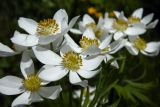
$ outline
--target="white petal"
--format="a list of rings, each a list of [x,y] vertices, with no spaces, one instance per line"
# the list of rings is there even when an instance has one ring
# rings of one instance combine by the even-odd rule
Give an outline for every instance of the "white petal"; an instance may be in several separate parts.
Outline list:
[[[36,92],[32,92],[30,96],[31,102],[31,103],[34,102],[38,102],[43,101],[43,98],[39,95],[40,94]]]
[[[41,63],[49,65],[60,65],[61,61],[62,61],[61,57],[52,51],[41,47],[35,46],[32,48],[36,57]]]
[[[56,39],[60,37],[58,36],[64,36],[60,33],[58,34],[47,36],[39,36],[39,40],[38,43],[42,45],[46,45],[52,42],[58,40]]]
[[[47,87],[41,87],[39,93],[39,94],[45,98],[52,99],[52,100],[56,99],[59,95],[59,94],[62,90],[61,86],[59,85],[55,86]]]
[[[146,32],[146,29],[137,27],[131,27],[127,28],[128,29],[124,32],[128,35],[131,36],[135,36],[143,34]]]
[[[72,28],[71,30],[70,28],[70,32],[72,32],[74,34],[82,34],[82,32],[80,30]]]
[[[107,36],[101,43],[99,47],[101,49],[103,49],[107,47],[110,43],[112,39],[112,35],[107,35]]]
[[[82,81],[76,72],[72,71],[70,71],[69,74],[69,79],[72,84],[78,83]]]
[[[38,37],[37,37],[33,35],[22,34],[16,31],[15,31],[14,35],[11,39],[11,41],[15,44],[28,47],[33,46],[38,44]]]
[[[104,21],[104,28],[108,30],[112,29],[112,26],[115,20],[115,19],[106,18]]]
[[[94,71],[84,70],[81,69],[76,72],[82,77],[88,79],[93,77],[100,72],[100,69]]]
[[[18,21],[19,26],[30,34],[34,35],[35,33],[36,35],[37,26],[37,22],[31,19],[27,18],[20,17]]]
[[[117,60],[116,60],[112,62],[111,65],[118,69],[119,67],[118,62],[117,64]],[[107,60],[107,62],[113,59],[115,57],[111,57],[113,56],[107,54],[106,56]]]
[[[7,76],[0,79],[0,93],[7,95],[13,95],[22,93],[24,90],[22,88],[23,84],[22,83],[23,80],[20,78],[13,76]]]
[[[95,45],[91,45],[91,46],[84,50],[83,51],[81,54],[84,55],[90,55],[88,56],[92,55],[90,56],[94,55],[97,55],[101,53],[101,49],[99,48]]]
[[[43,79],[41,80],[50,81],[56,81],[62,79],[66,74],[67,76],[68,71],[66,70],[61,66],[50,66],[46,65],[41,68],[39,73],[38,74],[39,78]]]
[[[60,55],[63,56],[63,54],[68,53],[66,52],[75,51],[65,42],[61,47],[60,51]]]
[[[72,28],[80,16],[76,16],[74,17],[73,17],[69,23],[69,27],[68,30]],[[67,33],[67,32],[66,31],[66,33]]]
[[[92,29],[86,29],[82,36],[84,36],[91,39],[95,39],[96,38],[94,33]]]
[[[86,13],[83,17],[83,25],[85,25],[85,26],[90,23],[95,23],[94,19],[90,16],[87,14]]]
[[[134,47],[132,43],[128,42],[126,42],[125,46],[129,52],[130,54],[134,55],[138,55],[138,53],[139,51]]]
[[[5,45],[1,43],[0,44],[0,56],[3,57],[11,56],[16,54],[17,53],[13,51],[15,50],[13,50],[6,45]]]
[[[54,18],[55,20],[61,23],[63,21],[61,20],[66,20],[68,24],[68,16],[65,10],[64,9],[60,9],[55,13]]]
[[[110,50],[109,51],[110,54],[114,54],[115,53],[124,47],[124,43],[125,44],[127,40],[125,39],[121,39],[120,37],[120,39],[113,42],[109,45]]]
[[[96,28],[99,29],[97,28],[101,28],[102,24],[103,26],[104,20],[102,17],[99,17],[98,23]]]
[[[125,35],[123,32],[116,32],[114,35],[114,40],[117,40],[126,36]]]
[[[156,20],[151,23],[147,25],[147,29],[151,29],[155,28],[159,21],[157,18]]]
[[[20,65],[21,71],[24,77],[27,78],[27,76],[34,74],[35,69],[34,68],[34,64],[30,56],[29,57],[29,53],[26,51],[24,52],[23,52],[21,61]]]
[[[143,10],[143,8],[139,8],[137,9],[133,12],[132,16],[139,18],[142,18]]]
[[[145,30],[146,26],[144,23],[140,22],[141,23],[135,23],[131,25],[134,27],[144,28]]]
[[[67,42],[67,43],[75,52],[80,53],[82,52],[82,48],[79,47],[68,34],[64,34],[66,35],[64,36]]]
[[[121,10],[119,17],[118,15],[118,19],[126,21],[129,20],[124,16],[124,12],[122,11]]]
[[[88,81],[84,80],[85,81],[82,81],[77,73],[73,71],[70,71],[69,73],[69,77],[70,83],[74,84],[75,85],[79,85],[83,87],[86,87],[88,85]]]
[[[25,92],[17,97],[12,103],[12,107],[16,107],[20,105],[30,105],[31,104],[30,95],[31,95],[30,92],[26,91],[28,92]]]
[[[150,42],[146,45],[148,46],[144,49],[144,52],[146,52],[146,55],[151,56],[155,56],[159,54],[160,48],[160,42]],[[148,53],[148,54],[147,55],[147,53]]]
[[[53,49],[55,52],[59,51],[60,47],[63,42],[63,36],[59,36],[56,40],[52,42]]]
[[[15,50],[15,51],[20,53],[28,49],[28,47],[23,46],[15,44],[13,45]]]
[[[114,15],[115,14],[117,18],[119,17],[121,13],[118,11],[114,11]]]
[[[152,13],[150,14],[145,16],[145,17],[140,21],[146,25],[149,23],[150,23],[153,18],[154,14]]]
[[[93,70],[97,68],[101,63],[105,57],[105,56],[98,55],[100,56],[90,57],[86,58],[82,60],[82,65],[81,69],[88,70]]]

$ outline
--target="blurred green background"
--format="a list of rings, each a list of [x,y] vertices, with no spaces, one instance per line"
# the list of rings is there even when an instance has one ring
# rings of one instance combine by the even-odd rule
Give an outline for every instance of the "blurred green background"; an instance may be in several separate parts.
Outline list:
[[[44,18],[52,18],[54,14],[58,9],[62,8],[66,9],[70,19],[75,16],[79,15],[83,16],[87,11],[88,7],[94,7],[100,12],[105,13],[106,11],[119,10],[123,10],[128,17],[134,10],[140,7],[144,7],[144,15],[151,13],[155,13],[155,19],[160,19],[160,0],[0,0],[0,42],[12,47],[10,40],[15,30],[23,31],[18,27],[17,21],[19,17],[26,17],[31,18],[38,21]],[[154,104],[158,107],[160,106],[160,83],[159,85],[160,77],[160,55],[155,57],[149,57],[141,55],[137,56],[133,56],[129,55],[126,51],[122,50],[119,54],[127,54],[127,57],[125,71],[126,79],[133,80],[137,82],[155,82],[154,87],[145,94],[152,100]],[[0,58],[0,77],[3,77],[7,75],[11,75],[22,76],[19,72],[20,72],[19,65],[21,57],[20,55],[18,56],[4,58]],[[158,24],[156,28],[147,32],[143,37],[148,41],[160,41],[160,24]],[[13,99],[17,96],[6,96],[0,94],[0,107],[9,107]],[[56,104],[62,102],[58,101],[54,101],[46,100],[41,103],[36,103],[31,106],[33,107],[57,107]],[[144,103],[138,102],[137,101],[137,105],[128,104],[128,103],[124,101],[117,107],[152,107]],[[69,103],[66,107],[71,107]],[[94,15],[93,18],[97,19]],[[74,107],[74,103],[72,106]],[[54,102],[54,106],[53,103],[51,103]]]

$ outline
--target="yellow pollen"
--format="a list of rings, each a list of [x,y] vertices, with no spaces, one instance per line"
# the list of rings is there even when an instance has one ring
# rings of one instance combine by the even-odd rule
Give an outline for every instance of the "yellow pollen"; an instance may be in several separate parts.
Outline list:
[[[84,49],[86,49],[92,45],[96,45],[98,48],[99,44],[99,43],[97,39],[90,39],[84,36],[83,36],[80,41],[80,46]]]
[[[41,81],[38,76],[34,75],[30,75],[27,79],[23,81],[23,83],[25,87],[28,91],[33,91],[31,92],[38,91],[40,87]]]
[[[116,20],[113,24],[113,28],[119,31],[123,31],[127,29],[128,25],[128,23],[126,21],[122,20],[118,19],[120,20]]]
[[[72,51],[70,52],[68,52],[64,54],[63,58],[62,63],[66,69],[67,68],[69,70],[76,71],[80,69],[80,66],[82,66],[82,59],[80,55],[79,54]]]
[[[43,20],[38,23],[37,32],[40,36],[47,36],[53,34],[54,34],[59,30],[59,26],[56,21],[57,20],[51,19],[45,19]]]
[[[146,41],[143,39],[139,37],[135,39],[134,42],[135,47],[140,50],[144,50],[145,49],[147,45],[146,46]]]
[[[94,30],[96,29],[96,24],[94,23],[90,23],[85,26],[88,28],[90,28]]]
[[[141,21],[141,19],[140,18],[131,16],[131,17],[128,18],[128,22],[131,24],[137,23]]]

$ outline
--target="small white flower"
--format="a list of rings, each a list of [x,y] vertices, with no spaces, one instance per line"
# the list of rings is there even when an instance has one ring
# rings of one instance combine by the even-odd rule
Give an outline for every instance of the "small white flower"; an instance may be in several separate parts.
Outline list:
[[[146,29],[150,29],[155,28],[155,27],[157,24],[159,20],[157,18],[155,21],[151,22],[153,18],[154,14],[152,13],[147,15],[143,17],[142,18],[143,12],[143,8],[140,8],[136,9],[128,19],[129,24],[132,24],[134,26],[141,27]]]
[[[143,39],[138,36],[134,37],[130,37],[129,39],[130,40],[125,42],[125,46],[129,52],[133,55],[138,55],[139,51],[140,52],[145,55],[148,56],[155,56],[159,54],[160,48],[160,42],[150,42],[148,43]]]
[[[42,97],[54,100],[55,99],[57,98],[62,89],[61,90],[61,86],[57,85],[58,86],[44,87],[44,85],[50,83],[45,81],[39,78],[39,74],[35,74],[34,70],[35,71],[33,62],[31,58],[29,57],[27,52],[24,52],[22,58],[20,66],[22,74],[23,74],[24,78],[24,79],[19,78],[14,76],[8,75],[10,76],[6,76],[0,79],[0,93],[7,95],[11,95],[22,94],[19,96],[13,101],[12,106],[13,107],[20,105],[28,105],[32,103],[32,102],[36,102],[43,101],[43,99]]]
[[[19,18],[18,23],[21,28],[25,30],[25,31],[30,34],[21,34],[17,32],[16,31],[14,35],[11,39],[12,42],[19,45],[26,46],[34,46],[38,44],[44,44],[42,45],[48,44],[54,41],[58,38],[62,36],[70,30],[68,29],[71,29],[77,20],[79,16],[75,17],[71,20],[69,24],[68,23],[68,16],[65,10],[63,9],[61,9],[57,11],[54,16],[53,19],[46,19],[42,20],[39,22],[37,22],[31,19],[27,18],[22,18],[24,17]]]
[[[102,40],[108,35],[108,31],[103,27],[104,21],[105,20],[101,17],[100,16],[97,25],[96,23],[92,17],[87,14],[86,13],[83,17],[82,21],[79,22],[79,28],[81,32],[81,34],[85,32],[87,28],[88,29],[92,29],[94,32],[96,37],[100,39],[101,40]],[[72,29],[72,31],[71,29],[72,33],[79,34],[77,30]]]
[[[91,78],[97,74],[100,70],[98,69],[97,71],[96,69],[101,63],[104,58],[104,56],[98,56],[86,59],[78,53],[74,52],[69,46],[64,44],[63,48],[62,46],[60,53],[62,54],[60,56],[55,53],[52,51],[41,47],[35,46],[33,48],[35,55],[40,62],[47,65],[45,65],[43,66],[40,73],[39,74],[40,78],[47,81],[55,81],[60,79],[67,75],[69,72],[69,79],[70,83],[77,85],[80,85],[85,87],[87,85],[87,81],[82,81],[79,75],[83,77],[84,78]]]
[[[117,40],[120,38],[127,36],[134,36],[142,34],[146,32],[146,29],[144,28],[139,27],[135,26],[132,26],[128,23],[128,19],[125,17],[123,12],[117,13],[119,12],[115,12],[115,16],[116,14],[117,19],[110,18],[106,18],[104,22],[104,24],[105,22],[104,27],[109,30],[109,32],[114,34],[114,39]]]

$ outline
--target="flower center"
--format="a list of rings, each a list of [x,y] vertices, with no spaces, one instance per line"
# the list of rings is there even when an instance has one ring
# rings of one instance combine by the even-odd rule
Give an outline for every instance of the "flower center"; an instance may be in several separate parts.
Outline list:
[[[27,78],[29,79],[24,80],[23,83],[26,89],[33,92],[36,91],[38,91],[40,87],[41,81],[38,76],[32,75],[31,75]]]
[[[139,37],[135,39],[134,44],[136,48],[140,50],[144,50],[145,49],[147,45],[146,46],[146,41],[143,39]]]
[[[80,46],[84,49],[86,49],[92,45],[96,45],[98,48],[99,44],[99,43],[97,39],[91,39],[84,36],[83,36],[80,41]]]
[[[77,53],[70,51],[72,52],[68,52],[64,54],[62,62],[65,68],[66,68],[73,71],[76,71],[81,68],[79,67],[82,66],[82,60],[81,56]]]
[[[41,20],[38,24],[37,33],[41,36],[45,36],[49,35],[54,34],[58,31],[59,27],[59,26],[56,21],[57,20],[51,19],[43,19],[45,20]]]
[[[128,22],[131,24],[137,23],[141,21],[141,19],[140,18],[131,16],[131,17],[128,18]]]
[[[129,24],[125,21],[120,19],[118,20],[116,20],[113,24],[113,28],[119,31],[123,31],[127,29],[128,25]]]
[[[85,27],[93,29],[94,31],[96,28],[96,24],[94,23],[90,23],[85,25],[87,26]]]

